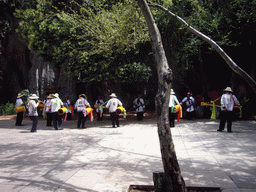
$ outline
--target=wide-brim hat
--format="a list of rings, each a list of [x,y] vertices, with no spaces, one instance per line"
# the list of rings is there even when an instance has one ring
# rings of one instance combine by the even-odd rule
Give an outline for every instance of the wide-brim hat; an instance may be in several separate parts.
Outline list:
[[[56,93],[51,96],[58,98],[60,96],[58,95],[60,94]]]
[[[47,99],[51,99],[54,98],[52,94],[51,94],[47,96]]]
[[[224,91],[229,92],[233,92],[231,88],[232,87],[226,87],[226,89],[224,89]]]
[[[87,98],[85,94],[80,94],[79,97],[82,97],[86,99]]]
[[[172,88],[170,93],[172,94],[175,94],[174,90]]]
[[[18,98],[24,97],[23,96],[23,94],[19,93],[17,97]]]
[[[115,93],[113,93],[109,96],[111,97],[115,97],[116,98],[117,97]]]
[[[32,94],[29,98],[30,99],[38,99],[39,98],[36,94]]]

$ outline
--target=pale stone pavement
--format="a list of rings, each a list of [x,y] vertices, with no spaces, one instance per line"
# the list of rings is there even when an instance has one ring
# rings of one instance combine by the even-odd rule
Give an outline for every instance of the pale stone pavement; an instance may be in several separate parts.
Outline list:
[[[72,192],[126,192],[130,185],[153,185],[152,175],[153,171],[163,171],[157,129],[156,120],[147,120],[140,122],[133,120],[122,120],[120,128],[111,128],[110,121],[105,119],[102,123],[86,121],[87,129],[76,129],[76,121],[64,121],[64,130],[55,131],[52,127],[45,127],[45,120],[40,120],[36,133],[30,133],[31,121],[27,118],[23,121],[24,126],[18,127],[14,126],[16,120],[7,118],[0,121],[0,192],[37,192],[41,191]],[[221,187],[224,192],[256,192],[256,121],[237,121],[233,123],[233,133],[217,132],[219,121],[205,120],[186,121],[182,119],[180,123],[176,123],[176,127],[171,129],[179,163],[187,186],[198,186]]]

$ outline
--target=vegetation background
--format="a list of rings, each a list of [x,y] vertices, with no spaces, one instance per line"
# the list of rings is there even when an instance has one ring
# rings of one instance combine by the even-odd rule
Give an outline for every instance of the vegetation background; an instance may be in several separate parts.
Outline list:
[[[155,63],[145,21],[135,1],[131,0],[125,0],[117,1],[113,0],[77,1],[38,0],[34,1],[28,0],[1,0],[1,39],[1,73],[0,90],[7,93],[1,96],[1,103],[5,105],[9,101],[14,104],[16,95],[9,95],[5,68],[3,64],[4,60],[15,69],[20,65],[17,61],[9,60],[10,56],[7,52],[10,48],[8,42],[9,34],[16,33],[18,38],[24,42],[29,51],[38,53],[55,68],[64,69],[65,73],[74,79],[76,83],[76,95],[85,90],[90,100],[96,99],[98,94],[102,94],[106,99],[111,91],[117,92],[120,97],[127,102],[127,108],[132,108],[131,102],[139,92],[143,93],[149,109],[154,109],[154,100],[157,88],[157,80]],[[151,9],[161,34],[169,65],[173,71],[174,77],[173,86],[179,99],[185,97],[187,91],[191,91],[194,95],[207,100],[209,93],[216,92],[220,96],[224,87],[231,86],[244,108],[243,116],[247,118],[255,113],[253,107],[255,103],[254,94],[244,80],[232,71],[221,57],[206,43],[181,26],[175,18],[154,8]],[[168,1],[152,0],[152,2],[163,5],[184,19],[192,26],[216,41],[236,63],[255,79],[254,53],[256,49],[256,19],[255,0],[195,0],[176,0]],[[19,91],[28,88],[25,77],[18,75],[19,85],[15,85]],[[18,26],[13,23],[11,18],[15,18],[18,22]],[[24,62],[27,68],[31,67],[29,62]]]

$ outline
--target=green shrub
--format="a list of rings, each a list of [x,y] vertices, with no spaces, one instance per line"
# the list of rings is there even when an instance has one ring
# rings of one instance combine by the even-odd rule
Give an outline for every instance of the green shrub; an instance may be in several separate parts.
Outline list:
[[[15,107],[16,109],[15,104],[11,103],[5,103],[7,104],[0,105],[0,115],[15,115],[16,113],[15,109]]]

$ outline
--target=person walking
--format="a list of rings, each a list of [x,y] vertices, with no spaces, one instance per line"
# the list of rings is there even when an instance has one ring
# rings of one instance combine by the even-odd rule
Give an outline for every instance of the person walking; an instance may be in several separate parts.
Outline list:
[[[61,99],[60,100],[59,95],[60,94],[56,93],[53,95],[53,99],[51,99],[50,109],[52,114],[53,124],[55,130],[63,129],[61,128],[62,124],[62,115],[58,114],[58,110],[62,107],[63,107],[63,103]]]
[[[234,105],[238,105],[239,106],[240,104],[238,100],[234,94],[233,96],[233,92],[231,88],[230,87],[226,87],[228,88],[224,89],[224,93],[221,97],[221,104],[220,121],[219,128],[220,129],[216,130],[221,132],[225,129],[224,128],[227,121],[227,132],[231,133],[232,131],[232,125],[233,113],[233,109]]]
[[[87,98],[85,94],[80,94],[79,97],[80,98],[76,101],[74,109],[75,108],[77,111],[78,115],[77,128],[81,128],[80,127],[82,124],[82,128],[86,128],[85,125],[86,118],[87,114],[86,108],[89,107],[91,107],[88,101],[87,102]]]
[[[22,124],[24,113],[26,111],[19,111],[21,112],[17,112],[16,123],[15,125],[18,126],[22,126]],[[19,93],[16,100],[16,108],[23,106],[24,106],[24,104],[21,98],[23,97],[23,94]]]
[[[104,103],[103,98],[102,100],[100,95],[99,94],[98,98],[95,103],[96,106],[100,106],[101,109],[98,108],[100,107],[97,107],[95,108],[97,116],[97,120],[100,121],[104,120],[103,119],[103,106],[102,106]]]
[[[180,105],[178,100],[173,89],[172,88],[170,94],[169,107],[169,119],[170,127],[175,127],[175,117],[176,113],[175,104],[178,105]]]
[[[141,94],[138,94],[138,97],[133,101],[133,105],[136,110],[137,119],[138,121],[142,121],[143,119],[144,110],[145,106],[145,102],[144,101],[142,97],[141,99]]]
[[[116,112],[116,111],[118,107],[118,106],[122,106],[122,102],[118,99],[117,100],[117,95],[116,97],[115,93],[112,93],[110,96],[111,99],[110,99],[106,105],[106,108],[109,108],[110,118],[111,116],[112,127],[114,128],[116,124],[118,128],[120,126],[119,123],[119,116]]]
[[[52,126],[52,115],[50,107],[51,107],[51,100],[53,97],[51,93],[50,96],[49,94],[44,102],[45,107],[44,111],[45,109],[46,119],[46,126]]]
[[[32,125],[31,132],[36,132],[38,121],[38,115],[37,108],[39,105],[40,102],[42,102],[37,99],[39,98],[36,94],[32,94],[29,98],[28,107],[28,113],[29,111],[28,115],[30,118],[32,122]]]
[[[185,102],[186,110],[186,116],[188,120],[194,120],[195,116],[195,101],[190,92],[187,92],[187,97],[184,98],[180,104],[183,105]]]

